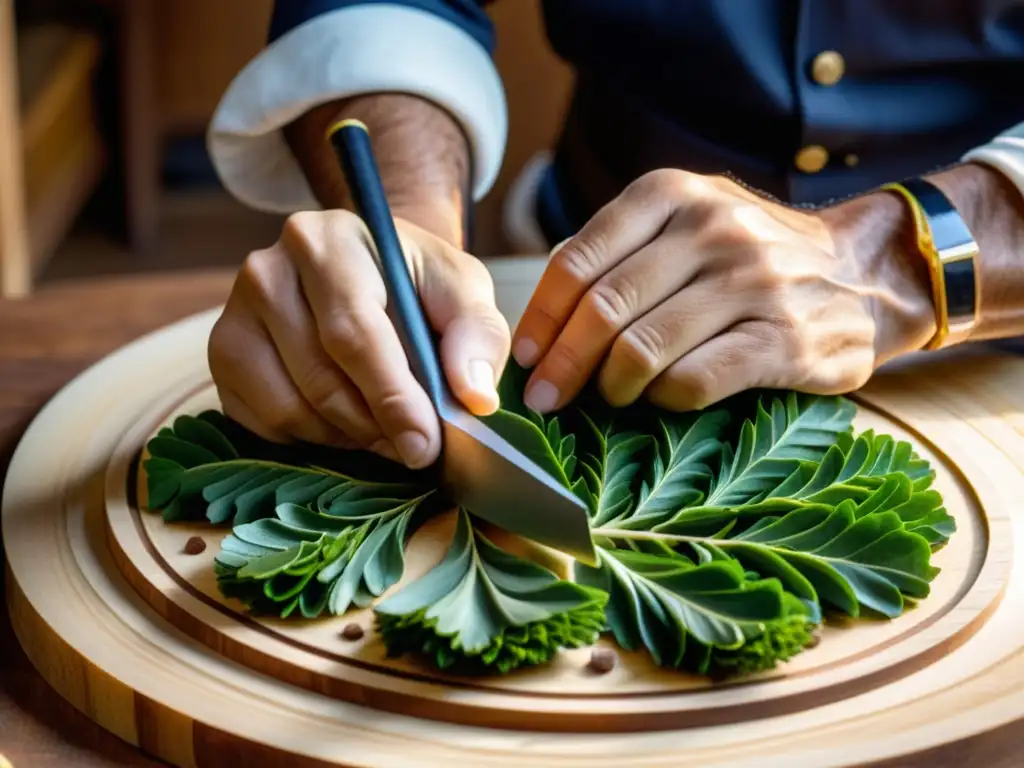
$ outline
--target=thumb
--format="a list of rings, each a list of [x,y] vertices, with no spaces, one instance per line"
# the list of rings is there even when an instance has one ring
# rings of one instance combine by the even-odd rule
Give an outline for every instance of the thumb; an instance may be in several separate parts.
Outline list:
[[[488,415],[500,407],[496,385],[508,359],[511,346],[511,334],[507,321],[497,308],[492,275],[486,266],[477,258],[407,223],[400,230],[425,312],[431,325],[440,336],[439,355],[444,375],[455,397],[471,412],[479,416]]]
[[[488,415],[499,408],[499,399],[496,386],[508,357],[511,342],[508,324],[494,304],[481,302],[466,307],[455,314],[442,332],[440,347],[441,362],[447,379],[455,395],[469,411],[477,415]]]

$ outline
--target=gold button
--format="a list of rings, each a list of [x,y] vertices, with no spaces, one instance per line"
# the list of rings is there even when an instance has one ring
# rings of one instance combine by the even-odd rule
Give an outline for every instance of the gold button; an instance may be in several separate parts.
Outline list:
[[[846,166],[851,168],[856,166],[859,162],[859,158],[858,155],[852,153],[848,154],[844,157],[844,162]]]
[[[823,169],[829,160],[829,156],[827,151],[823,146],[817,145],[811,145],[803,148],[796,154],[795,161],[797,168],[805,173],[816,173]]]
[[[821,85],[832,86],[839,82],[845,71],[845,62],[842,56],[836,51],[825,51],[818,54],[814,59],[811,66],[812,78]]]

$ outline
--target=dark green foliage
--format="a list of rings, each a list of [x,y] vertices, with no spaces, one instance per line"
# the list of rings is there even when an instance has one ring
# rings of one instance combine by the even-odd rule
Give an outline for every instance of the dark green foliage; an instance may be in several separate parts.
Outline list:
[[[433,475],[408,470],[365,453],[268,444],[217,412],[180,417],[151,440],[146,464],[149,506],[172,521],[186,519],[233,526],[216,559],[217,580],[224,594],[238,598],[254,612],[315,618],[373,605],[378,629],[390,655],[412,654],[455,674],[497,674],[548,662],[560,648],[588,646],[605,630],[625,649],[646,650],[658,665],[714,677],[748,675],[771,669],[806,649],[826,612],[896,618],[909,602],[926,598],[937,572],[930,557],[956,530],[932,484],[934,472],[908,443],[869,431],[853,434],[854,404],[845,398],[783,393],[747,393],[703,412],[676,415],[643,405],[613,410],[590,388],[559,414],[540,416],[524,406],[521,397],[527,374],[511,361],[500,386],[502,409],[484,420],[580,497],[588,507],[600,561],[594,568],[575,563],[573,582],[561,579],[540,565],[497,548],[474,527],[472,515],[459,509],[455,535],[443,560],[418,580],[392,591],[403,574],[406,542],[423,521],[444,508]]]
[[[506,673],[517,667],[545,663],[562,647],[578,647],[594,643],[604,623],[603,609],[607,593],[558,579],[553,573],[532,562],[503,552],[472,527],[468,515],[460,510],[454,539],[444,559],[428,573],[377,605],[378,627],[391,656],[409,652],[420,653],[440,668],[466,672],[492,671]]]

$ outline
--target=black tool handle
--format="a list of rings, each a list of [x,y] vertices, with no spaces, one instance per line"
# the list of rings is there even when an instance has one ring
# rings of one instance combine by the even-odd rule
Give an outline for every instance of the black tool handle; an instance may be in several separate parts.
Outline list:
[[[366,224],[378,252],[388,297],[388,311],[404,348],[412,372],[437,408],[446,400],[446,385],[430,329],[407,265],[384,190],[366,126],[357,120],[343,120],[331,128],[329,138],[341,164],[343,173],[358,214]]]

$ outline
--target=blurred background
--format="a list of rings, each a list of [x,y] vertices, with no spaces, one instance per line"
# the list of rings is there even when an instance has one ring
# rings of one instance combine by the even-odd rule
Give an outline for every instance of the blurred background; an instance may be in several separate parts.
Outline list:
[[[263,0],[0,0],[0,297],[26,296],[39,286],[99,275],[236,267],[250,250],[271,244],[280,232],[281,218],[244,208],[221,189],[205,151],[205,129],[222,94],[234,76],[265,43],[272,2]],[[571,83],[571,71],[553,56],[545,40],[538,0],[494,3],[491,11],[498,33],[497,59],[509,101],[510,136],[502,173],[478,212],[473,252],[483,256],[499,255],[509,248],[500,227],[500,204],[513,179],[534,152],[551,146],[559,127]]]

